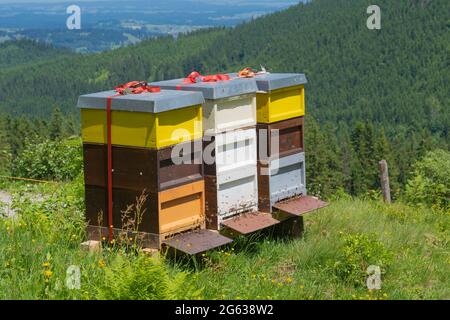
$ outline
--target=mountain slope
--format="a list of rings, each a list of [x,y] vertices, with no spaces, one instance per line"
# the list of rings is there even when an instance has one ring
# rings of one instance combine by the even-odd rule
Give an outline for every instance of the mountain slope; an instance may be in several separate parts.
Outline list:
[[[56,56],[67,55],[71,55],[69,50],[63,49],[57,49],[47,44],[30,40],[21,40],[17,41],[7,41],[3,43],[0,43],[0,68],[5,68],[25,64],[31,64],[43,61],[49,61]]]
[[[360,120],[367,120],[384,125],[392,132],[415,130],[418,126],[444,138],[448,137],[449,117],[445,107],[449,105],[448,82],[449,28],[446,15],[449,3],[445,0],[422,1],[418,0],[392,1],[382,0],[378,3],[382,11],[382,29],[378,31],[368,30],[366,26],[368,0],[315,0],[308,4],[295,6],[285,11],[261,18],[233,29],[216,29],[192,33],[177,40],[168,38],[146,41],[139,45],[101,54],[57,59],[30,67],[10,69],[0,72],[0,85],[13,84],[11,90],[0,92],[0,111],[18,114],[48,115],[53,106],[57,105],[67,112],[76,112],[75,105],[78,94],[109,88],[119,83],[135,79],[161,79],[182,76],[195,69],[206,73],[237,70],[245,66],[258,66],[262,64],[274,71],[295,71],[307,73],[309,82],[307,94],[310,112],[323,122],[348,124]]]

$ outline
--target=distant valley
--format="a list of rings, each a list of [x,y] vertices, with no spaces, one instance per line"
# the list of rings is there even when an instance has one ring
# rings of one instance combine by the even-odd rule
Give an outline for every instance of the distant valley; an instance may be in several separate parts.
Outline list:
[[[8,3],[0,2],[0,42],[25,38],[37,40],[51,44],[56,47],[69,48],[78,53],[99,52],[137,43],[145,39],[167,35],[176,36],[192,31],[204,28],[223,26],[234,26],[240,23],[286,8],[300,1],[247,1],[238,5],[231,0],[208,1],[194,0],[159,0],[146,2],[130,1],[125,3],[118,1],[82,1],[76,3],[81,9],[81,30],[67,30],[66,21],[70,15],[66,13],[66,9],[73,3],[57,1],[42,3]]]

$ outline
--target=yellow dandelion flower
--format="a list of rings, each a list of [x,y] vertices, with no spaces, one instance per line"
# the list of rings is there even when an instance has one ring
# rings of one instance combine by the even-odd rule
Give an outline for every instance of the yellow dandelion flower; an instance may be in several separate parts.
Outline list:
[[[100,260],[98,263],[99,267],[101,268],[105,267],[105,261],[104,260]]]
[[[287,278],[286,279],[287,284],[288,283],[292,283],[293,279],[289,277]]]
[[[48,268],[50,265],[50,263],[48,262],[44,262],[42,265],[43,267]]]
[[[53,274],[54,273],[50,270],[46,270],[45,272],[44,270],[44,274],[46,278],[50,278]]]

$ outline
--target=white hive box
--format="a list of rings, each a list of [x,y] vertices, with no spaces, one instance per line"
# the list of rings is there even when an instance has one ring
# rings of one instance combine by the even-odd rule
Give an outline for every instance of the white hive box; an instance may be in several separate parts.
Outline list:
[[[252,212],[257,211],[258,201],[257,158],[257,147],[256,128],[232,131],[215,135],[207,135],[204,140],[204,144],[206,204],[206,214],[208,227],[214,229],[219,229],[223,220],[243,212]],[[215,162],[208,161],[210,154],[215,155]]]
[[[259,199],[259,211],[264,212],[272,212],[273,205],[280,201],[296,197],[302,195],[306,195],[305,159],[305,155],[303,152],[280,158],[271,159],[267,161],[260,161],[258,165]]]
[[[184,79],[178,79],[151,83],[152,85],[160,87],[164,89],[202,92],[206,102],[203,108],[203,130],[210,134],[215,134],[227,131],[249,127],[256,125],[256,99],[257,85],[255,79],[243,79],[232,76],[231,80],[224,81],[210,82],[184,83]]]

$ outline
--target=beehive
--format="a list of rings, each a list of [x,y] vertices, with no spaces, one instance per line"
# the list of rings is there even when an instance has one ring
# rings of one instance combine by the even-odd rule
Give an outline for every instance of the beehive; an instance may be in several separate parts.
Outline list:
[[[187,83],[182,79],[178,79],[153,83],[151,84],[166,89],[185,91],[201,92],[206,100],[203,110],[204,147],[207,228],[220,229],[223,221],[228,218],[244,212],[257,211],[258,194],[257,185],[257,153],[256,122],[256,95],[257,87],[255,79],[244,79],[233,76],[230,80],[205,82],[200,79],[195,83]],[[209,164],[208,159],[212,154],[214,161]]]
[[[306,78],[304,74],[295,74],[270,73],[266,74],[260,74],[255,77],[258,86],[257,101],[257,123],[272,123],[303,116],[305,115],[305,97],[304,86],[307,82]]]
[[[227,131],[254,126],[256,125],[256,95],[257,87],[255,79],[242,79],[234,77],[227,81],[208,82],[186,83],[181,79],[170,80],[152,83],[152,85],[159,86],[164,89],[183,91],[201,92],[205,98],[206,102],[203,108],[203,130],[211,134],[215,134]]]
[[[86,218],[89,223],[88,232],[103,236],[108,232],[108,209],[107,133],[106,112],[107,98],[113,96],[111,105],[112,167],[112,186],[113,190],[112,223],[115,233],[119,233],[125,229],[124,212],[128,206],[135,204],[139,196],[145,192],[147,198],[141,210],[145,210],[141,225],[133,227],[144,235],[146,246],[158,248],[166,237],[187,230],[204,227],[204,186],[202,156],[202,106],[204,99],[200,93],[163,90],[159,92],[116,96],[114,90],[81,96],[78,103],[82,116],[82,131],[85,166],[86,202]],[[180,163],[174,163],[174,159],[185,159]]]
[[[303,195],[306,195],[305,162],[305,157],[304,153],[298,153],[279,158],[278,157],[272,158],[267,161],[262,160],[258,162],[259,204],[259,211],[264,212],[271,213],[273,205],[281,201]]]

